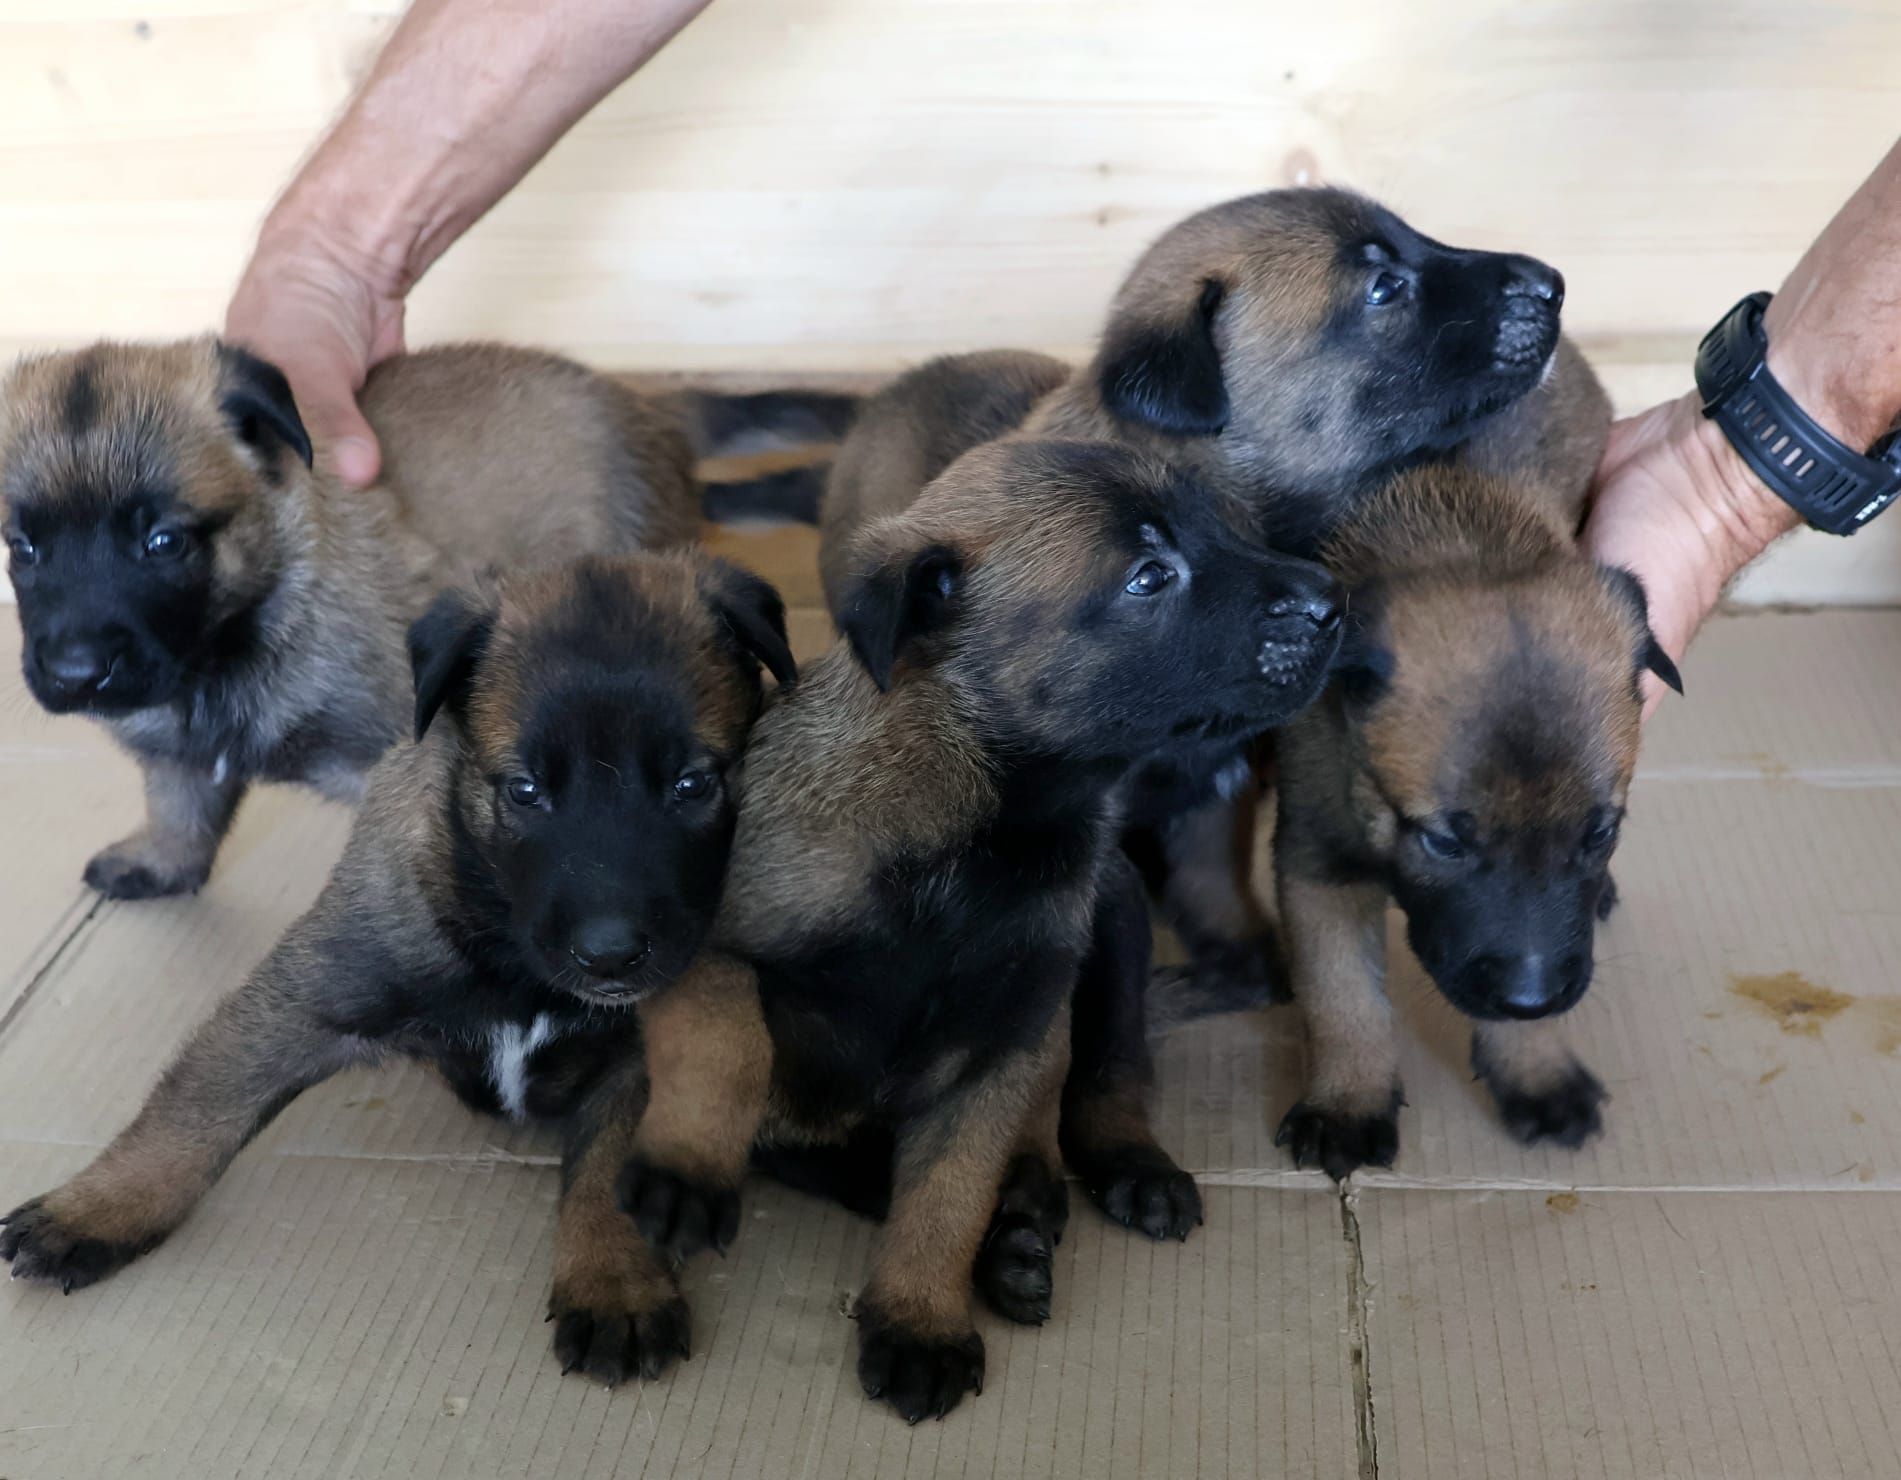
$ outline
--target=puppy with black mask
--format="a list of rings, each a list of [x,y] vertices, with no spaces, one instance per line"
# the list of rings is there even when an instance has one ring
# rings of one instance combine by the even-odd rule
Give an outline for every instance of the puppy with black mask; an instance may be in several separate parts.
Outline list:
[[[1184,731],[1243,734],[1279,723],[1313,700],[1338,643],[1339,590],[1319,566],[1269,552],[1234,534],[1203,491],[1166,465],[1112,444],[1009,438],[972,451],[940,476],[908,510],[864,530],[842,608],[843,639],[759,720],[739,778],[740,812],[728,887],[707,959],[642,1014],[654,1089],[620,1192],[641,1231],[678,1257],[728,1241],[738,1226],[737,1188],[756,1147],[779,1172],[813,1144],[835,1172],[882,1139],[885,1159],[850,1184],[860,1206],[889,1189],[889,1214],[858,1309],[861,1385],[910,1420],[945,1413],[982,1380],[984,1350],[969,1313],[973,1286],[1008,1319],[1037,1322],[1049,1315],[1051,1250],[1067,1214],[1056,1117],[1069,1049],[1068,1004],[1093,935],[1105,880],[1117,876],[1120,781],[1142,756]]]
[[[1600,1128],[1604,1088],[1566,1045],[1559,1021],[1591,984],[1594,928],[1616,899],[1609,873],[1639,744],[1640,677],[1647,669],[1680,690],[1678,674],[1649,631],[1642,589],[1629,573],[1594,565],[1574,541],[1574,510],[1504,479],[1460,467],[1432,467],[1396,476],[1327,544],[1326,561],[1352,590],[1350,632],[1326,697],[1280,732],[1275,872],[1295,994],[1312,1041],[1307,1086],[1279,1130],[1299,1165],[1320,1166],[1338,1180],[1362,1165],[1392,1165],[1402,1096],[1384,974],[1387,900],[1400,904],[1413,950],[1448,1001],[1473,1020],[1472,1063],[1514,1138],[1576,1147]]]
[[[384,448],[383,478],[371,490],[348,490],[312,467],[314,452],[282,373],[241,349],[208,338],[166,345],[104,345],[23,360],[0,387],[0,515],[23,632],[23,668],[30,692],[51,713],[83,713],[101,721],[144,770],[147,824],[90,860],[85,880],[108,897],[126,899],[191,892],[203,883],[244,790],[254,781],[295,781],[347,802],[361,797],[364,771],[402,734],[409,695],[403,632],[442,587],[488,568],[685,543],[699,531],[694,456],[763,434],[821,435],[840,398],[794,394],[643,397],[572,362],[526,349],[467,344],[394,357],[371,371],[360,401]]]
[[[1230,200],[1178,222],[1145,252],[1115,297],[1094,359],[1078,368],[1043,355],[1006,351],[956,356],[920,367],[867,400],[827,473],[781,473],[757,490],[783,506],[799,502],[791,482],[823,476],[821,569],[836,616],[857,529],[911,503],[925,484],[967,448],[1012,431],[1111,439],[1186,472],[1257,542],[1307,555],[1396,468],[1447,460],[1542,487],[1559,502],[1583,491],[1606,437],[1609,405],[1583,357],[1558,332],[1563,280],[1552,268],[1523,255],[1458,249],[1430,239],[1378,204],[1341,189],[1288,189]],[[1191,735],[1174,738],[1129,783],[1130,850],[1193,957],[1196,989],[1219,1000],[1256,1000],[1284,986],[1278,945],[1247,877],[1259,787],[1251,737]],[[1076,1002],[1077,1063],[1065,1116],[1065,1146],[1091,1195],[1114,1220],[1159,1238],[1183,1236],[1200,1216],[1196,1188],[1153,1139],[1144,1102],[1149,1066],[1143,1022],[1149,939],[1142,883],[1128,878],[1104,910],[1098,944]]]
[[[402,1054],[434,1064],[471,1107],[520,1119],[558,1119],[567,1129],[551,1311],[560,1358],[606,1381],[656,1373],[687,1349],[688,1327],[674,1276],[615,1207],[612,1187],[646,1098],[636,1007],[682,973],[714,921],[737,813],[727,780],[761,704],[760,664],[785,683],[794,677],[779,598],[765,582],[720,562],[685,552],[587,560],[441,598],[411,631],[416,744],[396,747],[375,770],[345,852],[316,904],[185,1045],[130,1126],[70,1181],[6,1215],[0,1248],[15,1277],[73,1290],[101,1279],[156,1245],[180,1224],[242,1148],[300,1093],[343,1070]]]

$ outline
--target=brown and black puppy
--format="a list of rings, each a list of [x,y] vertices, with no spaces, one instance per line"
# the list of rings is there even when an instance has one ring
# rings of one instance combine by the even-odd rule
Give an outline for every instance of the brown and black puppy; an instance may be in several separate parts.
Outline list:
[[[811,432],[838,397],[678,395],[650,401],[576,364],[534,351],[476,344],[392,358],[372,371],[360,398],[386,454],[382,482],[366,492],[348,491],[311,469],[312,449],[282,374],[244,351],[208,339],[159,346],[104,345],[22,361],[0,388],[0,509],[24,636],[23,664],[29,689],[47,710],[91,714],[132,751],[146,773],[147,825],[90,861],[86,881],[116,899],[190,892],[202,884],[245,788],[254,780],[298,781],[349,801],[361,795],[363,773],[403,731],[409,691],[403,632],[440,588],[483,569],[686,542],[699,529],[694,454],[772,427]]]
[[[1227,202],[1183,220],[1146,251],[1116,296],[1095,359],[1079,369],[1039,354],[1003,351],[953,357],[920,367],[867,401],[832,464],[821,505],[821,563],[829,602],[838,614],[854,533],[868,521],[908,506],[923,486],[967,448],[1020,427],[1041,434],[1113,439],[1188,473],[1264,545],[1305,555],[1393,469],[1443,458],[1539,480],[1564,497],[1582,490],[1603,446],[1609,405],[1584,359],[1559,333],[1562,278],[1530,257],[1455,249],[1429,239],[1377,204],[1340,189],[1278,190]],[[1248,737],[1175,738],[1129,781],[1130,842],[1204,977],[1259,992],[1279,985],[1279,951],[1247,879],[1257,785]],[[1119,884],[1123,905],[1105,904],[1097,948],[1076,1001],[1076,1071],[1065,1112],[1065,1141],[1091,1195],[1114,1220],[1159,1237],[1183,1236],[1200,1211],[1192,1182],[1153,1140],[1143,1101],[1149,1073],[1141,996],[1148,978],[1148,929],[1140,881]]]
[[[1592,979],[1594,926],[1615,900],[1608,871],[1639,746],[1639,678],[1646,668],[1679,687],[1676,671],[1649,631],[1641,587],[1629,573],[1594,565],[1575,544],[1575,507],[1494,475],[1454,466],[1415,470],[1391,480],[1327,546],[1327,562],[1352,589],[1351,629],[1326,697],[1280,733],[1275,873],[1295,995],[1307,1018],[1312,1048],[1308,1086],[1279,1129],[1299,1165],[1319,1165],[1338,1180],[1359,1166],[1392,1164],[1402,1095],[1384,975],[1387,900],[1401,905],[1413,949],[1445,997],[1475,1022],[1471,1060],[1517,1139],[1576,1146],[1600,1127],[1603,1086],[1567,1047],[1556,1019],[1580,999]]]
[[[243,1146],[300,1092],[345,1069],[401,1053],[435,1063],[465,1102],[489,1112],[564,1119],[568,1127],[553,1299],[558,1354],[603,1379],[656,1372],[686,1347],[687,1327],[674,1280],[615,1207],[611,1187],[645,1098],[634,1004],[674,980],[693,959],[716,913],[736,816],[727,781],[761,703],[760,663],[791,679],[780,600],[766,583],[719,562],[684,552],[594,559],[508,578],[494,594],[450,593],[416,623],[412,636],[416,744],[397,747],[376,768],[347,848],[318,902],[185,1046],[132,1124],[72,1180],[8,1214],[0,1244],[15,1276],[73,1289],[96,1281],[157,1244],[183,1220]]]
[[[1250,732],[1279,723],[1312,700],[1338,643],[1338,588],[1316,565],[1271,553],[1234,535],[1204,491],[1161,464],[1113,445],[1009,438],[969,452],[904,512],[865,530],[841,605],[843,640],[763,715],[744,759],[736,849],[713,943],[731,962],[726,1000],[690,977],[646,1013],[654,1106],[621,1189],[639,1227],[676,1256],[731,1235],[749,1148],[891,1139],[889,1216],[859,1311],[861,1382],[910,1420],[945,1412],[981,1381],[983,1349],[969,1312],[973,1275],[1003,1315],[1032,1322],[1048,1315],[1047,1255],[1066,1215],[1055,1115],[1068,1049],[1067,1003],[1092,937],[1101,881],[1118,859],[1118,790],[1130,767],[1174,735]],[[979,1256],[987,1228],[1012,1236],[1016,1255],[1043,1260],[1040,1290]]]

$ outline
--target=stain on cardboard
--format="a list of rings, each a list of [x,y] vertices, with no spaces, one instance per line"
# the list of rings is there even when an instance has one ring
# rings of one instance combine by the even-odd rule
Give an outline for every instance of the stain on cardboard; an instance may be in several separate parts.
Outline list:
[[[1866,1118],[1861,1112],[1851,1109],[1849,1112],[1849,1119],[1851,1124],[1858,1125],[1862,1125],[1866,1124]]]
[[[1788,764],[1770,752],[1763,751],[1731,752],[1729,758],[1756,769],[1763,780],[1772,783],[1788,779],[1792,773]]]
[[[1770,975],[1731,975],[1731,991],[1773,1018],[1784,1033],[1802,1036],[1819,1036],[1822,1025],[1855,1004],[1857,999],[1808,980],[1795,970]]]
[[[1765,1086],[1769,1084],[1788,1069],[1786,1064],[1778,1064],[1763,1073],[1759,1078],[1758,1083]]]
[[[1555,1193],[1547,1197],[1546,1205],[1548,1209],[1555,1214],[1563,1215],[1576,1212],[1580,1206],[1580,1195],[1574,1191]]]

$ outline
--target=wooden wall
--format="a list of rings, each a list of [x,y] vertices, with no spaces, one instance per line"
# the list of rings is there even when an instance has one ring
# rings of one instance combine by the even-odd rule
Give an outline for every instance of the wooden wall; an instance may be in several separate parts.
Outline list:
[[[1234,193],[1305,178],[1347,182],[1381,195],[1432,233],[1461,243],[1513,245],[1557,262],[1572,284],[1567,316],[1628,404],[1684,385],[1694,335],[1744,290],[1773,284],[1892,138],[1901,115],[1901,4],[1736,0],[719,0],[678,42],[585,122],[422,286],[412,306],[412,339],[488,335],[550,343],[606,366],[706,371],[888,370],[942,349],[1006,343],[1075,351],[1088,343],[1113,282],[1146,240],[1185,211]],[[91,337],[176,334],[214,325],[261,212],[394,20],[391,0],[0,0],[0,352]],[[1864,598],[1901,592],[1901,539],[1789,560],[1756,594]]]

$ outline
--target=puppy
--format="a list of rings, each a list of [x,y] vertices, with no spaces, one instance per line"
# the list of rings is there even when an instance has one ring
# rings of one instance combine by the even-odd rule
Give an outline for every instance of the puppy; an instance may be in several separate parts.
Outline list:
[[[1178,223],[1146,252],[1116,296],[1094,360],[1078,369],[1044,356],[1008,351],[959,356],[921,366],[866,402],[827,475],[820,514],[822,575],[834,614],[839,613],[857,530],[909,505],[922,487],[965,449],[1019,427],[1041,434],[1111,439],[1183,470],[1260,543],[1305,555],[1393,469],[1446,458],[1543,484],[1554,498],[1581,492],[1604,444],[1609,405],[1584,359],[1559,335],[1562,278],[1527,256],[1453,249],[1424,236],[1376,203],[1337,189],[1271,191],[1221,204]],[[1129,782],[1130,844],[1212,991],[1257,996],[1282,983],[1279,950],[1246,877],[1258,788],[1248,736],[1175,736]],[[1119,881],[1123,909],[1105,905],[1098,942],[1076,1002],[1077,1062],[1064,1114],[1064,1142],[1092,1197],[1114,1220],[1157,1237],[1182,1237],[1200,1217],[1194,1184],[1153,1140],[1143,1099],[1149,1073],[1142,1000],[1148,977],[1148,929],[1140,881]]]
[[[1436,466],[1396,476],[1327,545],[1327,562],[1352,590],[1350,632],[1326,697],[1280,732],[1276,875],[1295,995],[1307,1020],[1312,1047],[1308,1086],[1278,1131],[1299,1165],[1318,1165],[1338,1180],[1359,1166],[1392,1164],[1402,1097],[1384,979],[1386,901],[1401,905],[1413,949],[1448,1001],[1473,1020],[1472,1061],[1515,1138],[1576,1146],[1601,1127],[1602,1084],[1567,1048],[1555,1019],[1579,1001],[1591,981],[1594,925],[1615,900],[1608,873],[1638,749],[1641,674],[1646,668],[1680,689],[1678,674],[1649,631],[1641,586],[1627,572],[1595,566],[1574,543],[1575,509],[1472,468]]]
[[[634,1004],[678,976],[696,954],[715,916],[736,814],[726,782],[761,702],[760,663],[785,682],[794,676],[779,599],[767,584],[717,561],[685,552],[590,560],[506,579],[496,595],[446,594],[412,630],[416,743],[395,748],[376,769],[345,852],[317,903],[184,1047],[132,1124],[72,1180],[8,1214],[0,1246],[16,1277],[78,1289],[153,1247],[181,1222],[243,1146],[300,1092],[342,1070],[400,1053],[434,1063],[471,1106],[517,1118],[558,1118],[567,1124],[552,1310],[558,1354],[605,1380],[655,1372],[686,1349],[687,1327],[674,1279],[614,1207],[611,1188],[646,1093]]]
[[[694,455],[761,430],[835,427],[839,397],[787,395],[645,399],[567,360],[504,346],[461,346],[396,357],[371,371],[360,401],[384,448],[384,478],[368,492],[347,491],[311,469],[312,449],[283,375],[247,352],[209,339],[159,346],[104,345],[22,361],[0,389],[0,494],[29,689],[48,711],[97,717],[138,760],[146,776],[147,825],[90,860],[86,882],[114,899],[176,894],[200,887],[245,788],[256,779],[300,782],[347,801],[360,797],[363,773],[403,731],[408,692],[403,632],[440,588],[486,567],[685,543],[699,528]]]
[[[858,1310],[861,1384],[910,1420],[946,1412],[982,1380],[983,1350],[969,1311],[973,1276],[1003,1315],[1032,1322],[1048,1315],[1048,1253],[1067,1215],[1055,1125],[1068,1042],[1067,1004],[1091,940],[1102,881],[1117,865],[1117,791],[1131,765],[1176,734],[1251,731],[1278,723],[1314,697],[1338,642],[1339,592],[1323,570],[1238,539],[1203,491],[1157,462],[1112,445],[1005,438],[960,458],[904,513],[866,529],[841,605],[842,641],[765,713],[746,752],[734,856],[708,966],[654,1000],[644,1017],[654,1093],[620,1189],[642,1232],[675,1257],[731,1237],[750,1147],[845,1146],[891,1137],[889,1218]],[[994,1262],[985,1229],[1015,1235],[1009,1260]],[[1040,1290],[1015,1278],[1041,1255]]]

